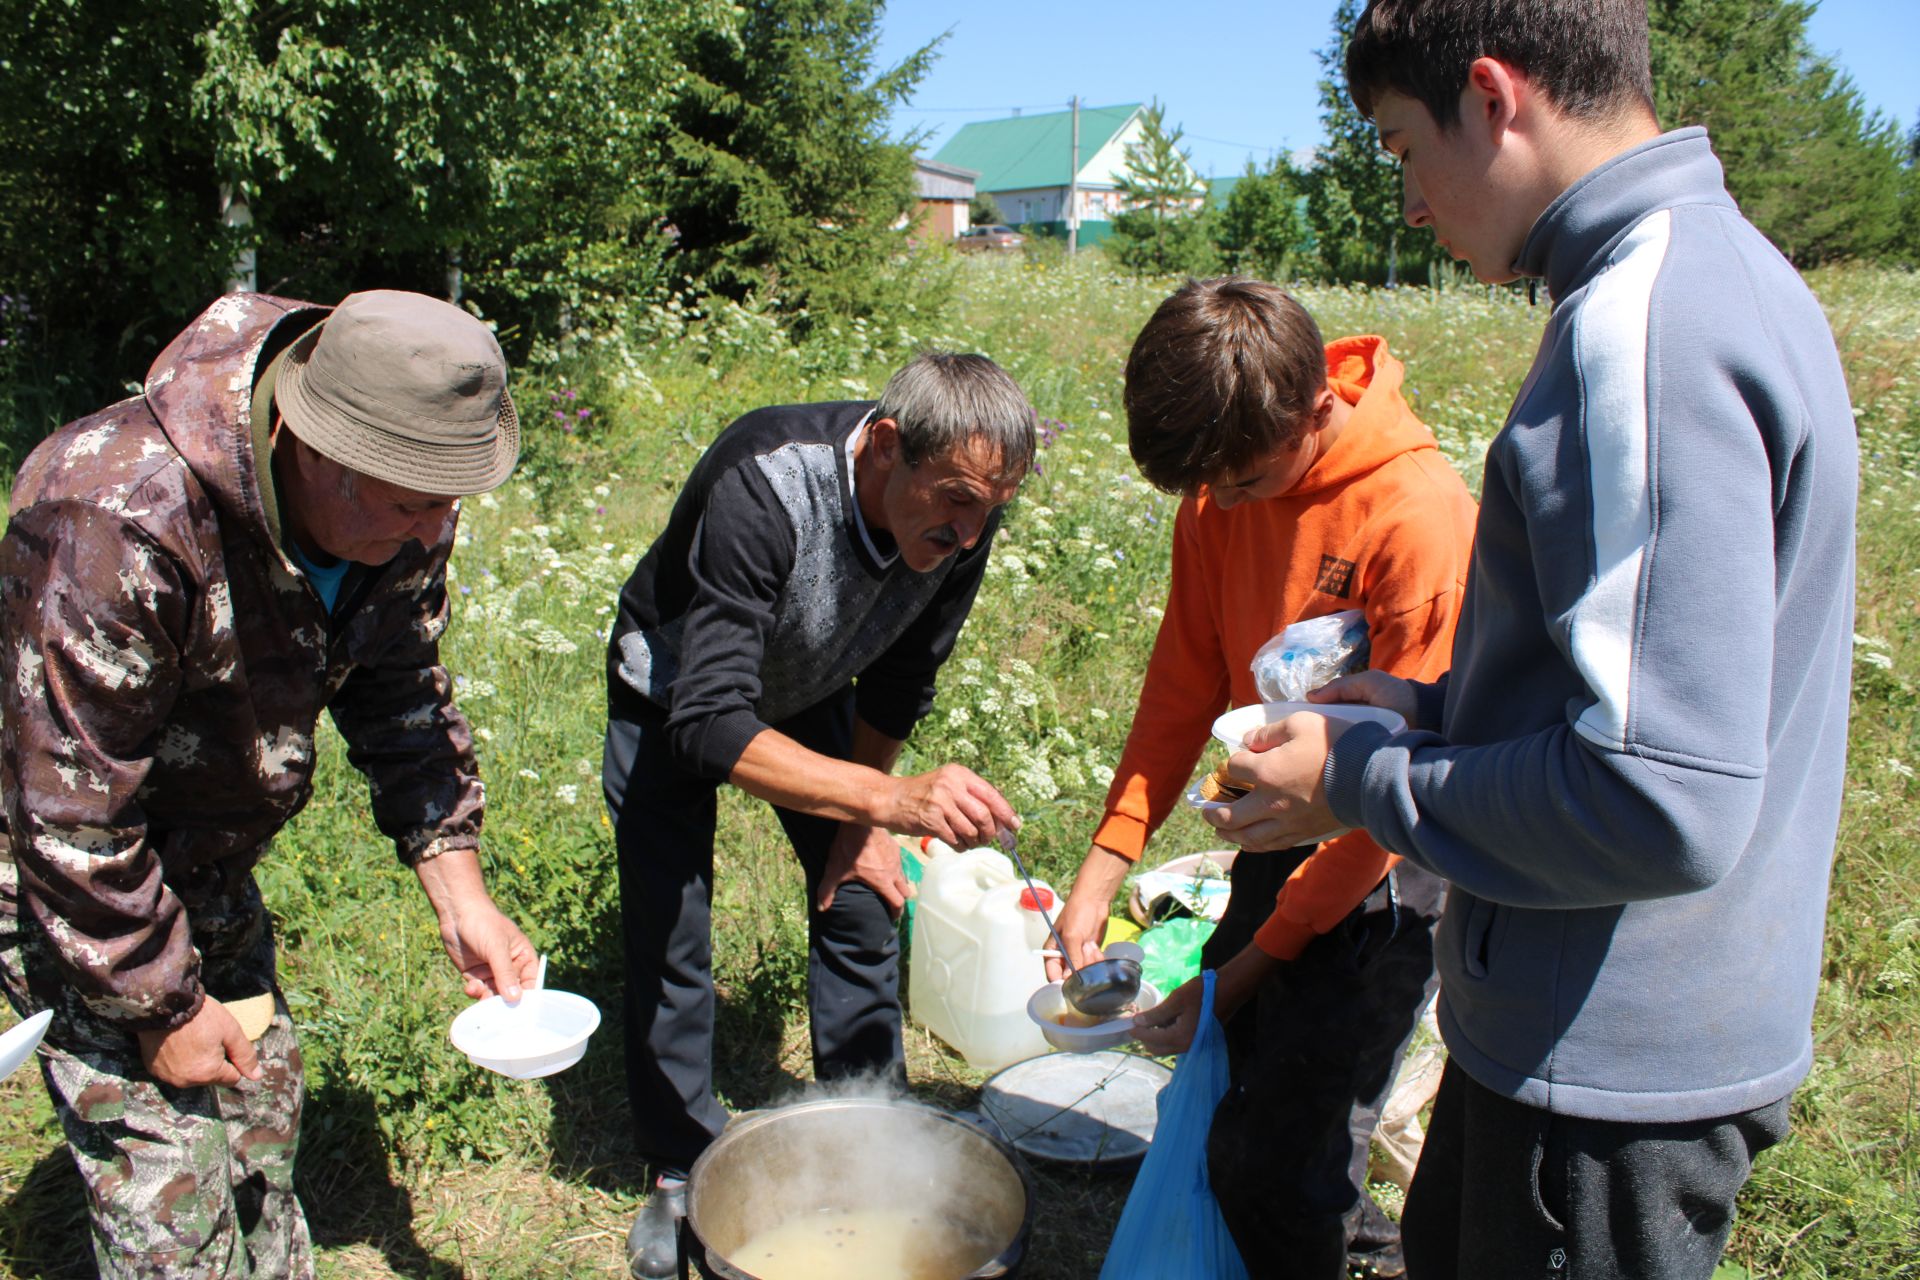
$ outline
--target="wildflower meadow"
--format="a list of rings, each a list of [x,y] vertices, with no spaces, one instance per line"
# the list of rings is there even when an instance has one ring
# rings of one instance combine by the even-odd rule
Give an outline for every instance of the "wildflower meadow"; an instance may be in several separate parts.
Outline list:
[[[960,260],[931,251],[907,267],[916,284],[885,322],[810,319],[801,341],[771,312],[678,295],[619,329],[572,334],[517,375],[528,445],[520,471],[502,490],[466,503],[450,576],[457,612],[444,654],[477,737],[489,796],[484,855],[493,893],[551,959],[550,983],[594,998],[607,1017],[580,1066],[544,1081],[516,1082],[475,1069],[446,1040],[463,999],[422,895],[368,819],[364,785],[328,729],[314,801],[279,839],[259,870],[310,1079],[299,1174],[324,1276],[549,1277],[623,1274],[622,1238],[645,1188],[628,1140],[620,1048],[619,935],[613,848],[599,789],[606,638],[618,588],[657,530],[703,446],[737,414],[767,403],[869,397],[921,345],[982,351],[1005,364],[1031,396],[1043,426],[1039,466],[1007,513],[978,604],[900,769],[961,761],[1003,788],[1028,821],[1022,841],[1037,874],[1064,888],[1088,846],[1162,612],[1174,500],[1140,481],[1127,455],[1120,371],[1133,334],[1174,282],[1112,276],[1100,257]],[[1731,1274],[1773,1277],[1920,1278],[1920,708],[1920,276],[1844,266],[1815,272],[1852,385],[1863,451],[1854,712],[1847,807],[1835,869],[1814,1073],[1796,1096],[1793,1137],[1759,1162],[1727,1254]],[[766,806],[723,791],[714,947],[721,995],[715,1066],[723,1099],[740,1111],[791,1097],[811,1074],[805,1018],[805,917],[801,874]],[[1408,366],[1407,396],[1471,486],[1535,348],[1546,303],[1443,279],[1431,289],[1301,288],[1326,334],[1381,333]],[[92,1275],[81,1191],[38,1080],[27,1070],[0,1084],[0,1275]],[[1049,1280],[1095,1276],[1129,1176],[1043,1168],[1028,1276]],[[983,1077],[910,1022],[909,1067],[916,1093],[941,1105],[968,1106]],[[1148,863],[1215,846],[1206,827],[1183,811],[1149,845]],[[1702,619],[1701,646],[1735,620]]]

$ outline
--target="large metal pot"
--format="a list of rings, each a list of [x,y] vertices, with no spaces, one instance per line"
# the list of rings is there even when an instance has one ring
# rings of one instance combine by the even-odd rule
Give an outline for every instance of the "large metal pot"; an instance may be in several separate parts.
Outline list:
[[[760,1280],[731,1259],[756,1238],[795,1219],[865,1210],[907,1210],[942,1228],[927,1235],[944,1257],[923,1260],[943,1280],[979,1280],[1017,1275],[1031,1227],[1034,1190],[1030,1172],[1017,1152],[999,1137],[941,1110],[906,1101],[838,1099],[801,1103],[736,1120],[693,1164],[688,1186],[687,1250],[716,1280]]]

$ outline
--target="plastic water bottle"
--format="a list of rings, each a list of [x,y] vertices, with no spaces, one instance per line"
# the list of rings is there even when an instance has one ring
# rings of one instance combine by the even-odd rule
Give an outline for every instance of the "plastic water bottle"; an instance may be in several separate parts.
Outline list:
[[[1046,983],[1045,960],[1038,952],[1052,943],[1032,896],[1035,891],[1050,914],[1057,909],[1057,896],[1041,881],[1031,893],[1003,852],[985,847],[958,853],[935,839],[922,845],[927,857],[918,891],[910,964],[909,1005],[911,1016],[982,1070],[994,1070],[1050,1051],[1040,1031],[1025,1013],[1029,996]]]

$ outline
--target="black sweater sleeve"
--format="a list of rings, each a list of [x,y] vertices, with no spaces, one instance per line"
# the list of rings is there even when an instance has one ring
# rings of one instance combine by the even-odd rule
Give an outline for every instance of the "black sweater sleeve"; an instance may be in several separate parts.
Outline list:
[[[796,558],[793,531],[784,511],[760,472],[749,463],[731,469],[713,484],[694,534],[688,561],[693,587],[680,642],[680,668],[672,686],[667,726],[673,756],[701,777],[727,778],[750,740],[766,727],[755,710],[761,695],[761,664],[779,600]]]
[[[945,582],[916,619],[887,650],[862,673],[855,684],[856,712],[865,722],[888,737],[903,741],[933,704],[937,670],[948,660],[980,587],[1000,518],[997,511],[973,548],[960,552]]]

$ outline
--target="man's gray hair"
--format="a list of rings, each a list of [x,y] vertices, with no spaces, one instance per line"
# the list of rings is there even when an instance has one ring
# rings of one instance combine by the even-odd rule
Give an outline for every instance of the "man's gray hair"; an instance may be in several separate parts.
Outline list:
[[[986,356],[929,350],[919,353],[889,379],[874,409],[874,419],[889,418],[896,423],[904,457],[910,467],[928,458],[944,457],[968,441],[982,441],[998,455],[1002,477],[1023,476],[1030,469],[1035,453],[1035,414],[1019,387],[1006,372]]]

